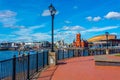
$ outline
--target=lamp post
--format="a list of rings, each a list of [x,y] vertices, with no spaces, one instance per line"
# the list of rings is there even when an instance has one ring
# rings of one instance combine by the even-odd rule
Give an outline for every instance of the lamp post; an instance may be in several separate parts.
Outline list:
[[[108,48],[108,37],[109,33],[107,32],[105,32],[106,38],[107,46],[107,50]]]
[[[49,6],[49,10],[52,18],[52,35],[51,33],[52,39],[52,45],[51,52],[54,52],[54,17],[56,13],[56,10],[52,4]]]

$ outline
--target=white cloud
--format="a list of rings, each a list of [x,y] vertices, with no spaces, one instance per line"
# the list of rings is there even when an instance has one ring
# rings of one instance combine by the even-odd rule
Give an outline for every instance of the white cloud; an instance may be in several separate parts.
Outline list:
[[[49,16],[50,15],[50,11],[48,10],[44,10],[42,14],[42,16]]]
[[[84,30],[85,28],[81,26],[77,25],[75,26],[65,26],[61,29],[66,30]]]
[[[92,28],[87,30],[81,31],[82,33],[91,32],[98,32],[107,30],[119,28],[119,26],[107,26],[102,28],[98,28],[96,27],[97,28]]]
[[[17,14],[15,12],[8,10],[4,10],[0,11],[0,21],[3,25],[3,27],[16,28],[18,26],[15,25],[17,21],[17,19],[15,18]]]
[[[14,33],[12,34],[19,36],[13,40],[17,41],[36,41],[49,40],[51,38],[50,34],[47,33],[35,32],[35,30],[41,28],[45,26],[43,23],[42,25],[32,26],[30,26],[26,28],[21,28],[20,30],[12,32]]]
[[[40,15],[45,16],[50,16],[50,11],[48,10],[44,10],[42,14]],[[55,15],[59,14],[58,10]]]
[[[0,11],[0,18],[8,18],[16,16],[16,13],[12,11],[8,10],[2,10],[4,11]]]
[[[96,16],[98,17],[94,17],[93,20],[93,21],[97,21],[96,22],[102,19],[101,18],[100,16]]]
[[[69,43],[73,41],[75,38],[76,33],[81,32],[79,31],[85,30],[85,28],[81,26],[77,25],[75,26],[63,26],[63,28],[55,30],[55,40],[60,40],[65,39],[65,42]]]
[[[0,12],[0,23],[2,23],[2,26],[8,28],[24,28],[24,26],[22,26],[16,25],[16,23],[18,20],[16,18],[17,13],[10,10],[3,10],[1,11]]]
[[[104,16],[105,18],[110,19],[120,19],[120,12],[108,12],[110,13],[106,13],[108,14]]]
[[[68,24],[72,23],[71,22],[67,20],[63,21]]]
[[[90,16],[89,16],[85,18],[89,21],[92,21],[92,17]]]
[[[52,36],[46,33],[36,33],[31,36],[34,37],[34,39],[38,41],[39,40],[43,41],[48,40],[50,40],[51,37]]]
[[[57,41],[61,40],[65,40],[66,43],[71,43],[75,38],[76,33],[79,33],[76,31],[62,31],[58,33],[55,35],[55,40]]]
[[[14,34],[22,36],[23,35],[24,36],[25,35],[29,35],[34,32],[35,29],[37,29],[41,28],[45,26],[43,23],[42,25],[32,26],[31,26],[27,28],[22,28],[19,30],[14,32]],[[24,27],[24,26],[23,25],[23,27]]]
[[[101,18],[100,16],[94,17],[89,16],[85,18],[89,21],[94,21],[96,22],[102,19]]]
[[[109,34],[117,35],[117,33],[111,33]]]

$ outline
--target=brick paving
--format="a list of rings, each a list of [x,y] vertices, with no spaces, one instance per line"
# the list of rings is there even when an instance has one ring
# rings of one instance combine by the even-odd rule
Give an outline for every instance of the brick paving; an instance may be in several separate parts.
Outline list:
[[[43,71],[39,77],[38,80],[120,80],[120,67],[118,66],[96,66],[94,61],[94,57],[92,56],[88,56],[90,57],[78,57],[64,60],[60,62],[59,63],[58,65],[47,69],[48,70]]]

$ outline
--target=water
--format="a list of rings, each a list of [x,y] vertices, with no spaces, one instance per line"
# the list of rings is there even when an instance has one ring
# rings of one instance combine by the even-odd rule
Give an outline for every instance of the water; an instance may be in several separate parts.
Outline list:
[[[18,51],[0,51],[0,61],[8,59],[13,58],[14,55],[18,56]],[[30,51],[30,54],[35,54],[35,51]],[[25,54],[28,54],[28,51],[26,51]],[[21,51],[21,54],[25,53]]]

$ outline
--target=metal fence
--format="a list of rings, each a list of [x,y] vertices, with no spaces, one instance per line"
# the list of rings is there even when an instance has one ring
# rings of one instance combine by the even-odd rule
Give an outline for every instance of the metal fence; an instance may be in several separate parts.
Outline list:
[[[106,48],[102,48],[92,49],[85,48],[87,49],[65,49],[57,50],[56,54],[57,52],[57,60],[60,60],[73,57],[87,56],[100,55],[105,55],[106,53]],[[120,53],[120,48],[112,48],[110,49],[109,50],[109,54]]]
[[[19,57],[14,56],[12,59],[4,60],[5,61],[0,61],[0,80],[30,80],[32,77],[34,73],[38,72],[38,71],[43,69],[47,64],[48,66],[48,51],[43,51],[45,52],[36,52],[36,54],[29,54],[28,52],[28,55],[26,55]]]

